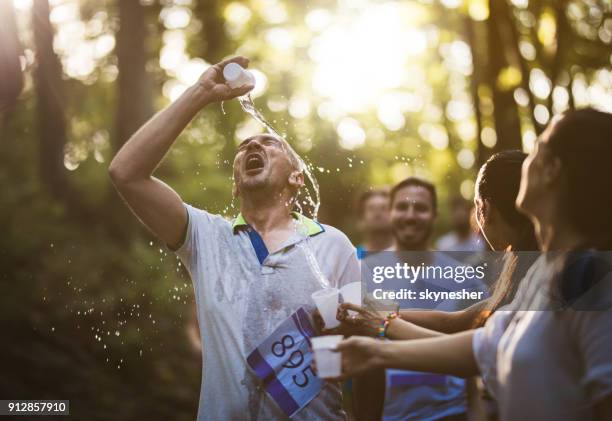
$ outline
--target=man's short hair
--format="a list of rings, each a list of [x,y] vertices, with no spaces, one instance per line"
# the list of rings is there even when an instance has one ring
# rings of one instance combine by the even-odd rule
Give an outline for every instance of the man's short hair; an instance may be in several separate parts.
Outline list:
[[[404,188],[412,186],[422,187],[429,191],[431,196],[432,208],[435,214],[437,211],[437,194],[436,189],[434,185],[428,181],[415,177],[408,177],[394,186],[390,192],[390,203],[392,207],[394,202],[396,195],[398,191]]]
[[[292,165],[296,171],[304,172],[305,168],[303,166],[305,164],[301,158],[293,148],[284,138],[280,138],[280,139],[284,146],[286,152]]]
[[[357,215],[360,219],[363,216],[366,204],[369,199],[373,197],[379,196],[388,199],[389,197],[389,193],[388,189],[382,188],[372,188],[368,190],[363,192],[359,196],[356,204],[357,206]]]

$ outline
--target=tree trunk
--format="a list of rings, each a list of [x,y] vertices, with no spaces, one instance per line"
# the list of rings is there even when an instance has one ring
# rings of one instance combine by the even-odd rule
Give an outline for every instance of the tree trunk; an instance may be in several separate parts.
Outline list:
[[[113,141],[115,151],[119,150],[124,143],[149,119],[153,112],[153,107],[150,81],[146,69],[147,54],[146,41],[147,34],[146,21],[146,8],[137,0],[118,0],[119,19],[120,23],[116,38],[116,53],[118,61],[118,78],[117,85],[118,101],[116,119],[116,131]],[[132,220],[132,215],[127,207],[112,188],[106,200],[105,222],[114,242],[126,244],[135,233],[144,233],[144,229],[137,232],[138,228],[135,224],[124,222]]]
[[[23,77],[19,58],[22,52],[22,48],[17,34],[16,19],[14,9],[11,1],[0,1],[0,21],[2,24],[0,27],[0,110],[15,103],[23,88]]]
[[[476,137],[477,143],[477,163],[478,169],[486,161],[488,153],[482,142],[483,119],[482,115],[480,98],[478,90],[482,79],[482,73],[480,55],[480,49],[478,43],[478,38],[476,32],[476,24],[470,17],[465,17],[463,23],[464,25],[465,37],[469,45],[472,54],[473,68],[473,73],[470,79],[470,94],[472,99],[477,129],[477,133]]]
[[[120,27],[117,34],[118,82],[118,96],[117,123],[115,139],[115,149],[118,150],[128,139],[152,114],[153,108],[151,90],[146,69],[147,54],[146,49],[146,35],[145,8],[136,0],[118,0]]]
[[[210,64],[214,64],[220,61],[230,52],[234,50],[234,41],[228,38],[225,30],[224,23],[221,0],[197,0],[194,8],[194,12],[199,21],[202,23],[201,38],[197,44],[196,53]],[[218,124],[218,130],[226,135],[225,142],[221,151],[221,160],[232,162],[236,152],[236,147],[233,136],[237,124],[243,117],[242,112],[235,114],[230,113],[226,115],[221,114],[220,106],[216,105],[207,109],[207,113],[215,113]]]
[[[511,41],[510,46],[513,52],[521,73],[521,88],[527,93],[529,100],[529,113],[531,122],[538,137],[542,132],[544,128],[535,118],[534,110],[536,105],[536,99],[530,87],[530,70],[527,61],[521,54],[519,45],[520,41],[516,20],[512,15],[512,11],[511,6],[507,3],[503,1],[504,12],[509,30]]]
[[[522,149],[522,139],[520,122],[517,105],[514,100],[513,90],[503,90],[498,84],[499,76],[502,70],[508,66],[509,62],[506,56],[504,46],[510,41],[503,39],[502,27],[504,23],[504,16],[503,1],[497,0],[489,0],[490,15],[487,22],[488,34],[488,53],[489,57],[488,70],[488,81],[493,94],[495,128],[497,136],[497,142],[492,151],[493,153],[509,149]]]
[[[195,14],[202,24],[203,45],[199,53],[203,59],[212,64],[216,63],[224,57],[224,50],[231,51],[231,45],[227,45],[229,41],[225,35],[224,20],[222,15],[221,2],[218,0],[198,0],[194,10]]]
[[[574,95],[573,91],[574,87],[574,76],[572,68],[568,69],[569,81],[568,87],[569,101],[569,109],[571,110],[575,110],[576,108]]]
[[[37,114],[39,143],[39,164],[41,181],[51,195],[58,199],[65,205],[67,212],[84,220],[88,220],[89,212],[83,204],[77,191],[70,185],[64,165],[64,149],[67,139],[66,119],[64,113],[64,86],[60,61],[53,49],[54,32],[49,17],[50,10],[48,0],[34,0],[32,8],[32,23],[37,63],[34,74],[34,78],[37,97]]]
[[[567,57],[572,35],[572,29],[566,15],[566,11],[568,4],[568,0],[556,0],[554,10],[557,23],[556,42],[556,47],[555,54],[551,63],[551,67],[549,72],[549,76],[551,81],[553,90],[558,84],[560,75],[568,63]],[[548,100],[548,107],[551,115],[553,115],[554,109],[552,90]],[[570,70],[568,65],[568,67],[568,73]]]

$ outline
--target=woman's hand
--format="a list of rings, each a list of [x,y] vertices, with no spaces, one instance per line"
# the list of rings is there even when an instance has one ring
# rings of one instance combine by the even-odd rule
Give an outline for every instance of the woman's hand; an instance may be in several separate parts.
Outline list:
[[[331,381],[339,381],[356,376],[373,369],[383,368],[384,360],[383,356],[385,347],[390,345],[372,338],[354,336],[341,342],[337,347],[335,352],[341,352],[342,356],[342,374],[339,378],[329,379],[325,379]]]
[[[343,303],[339,305],[337,319],[342,322],[339,327],[332,329],[322,329],[323,334],[341,334],[345,336],[351,336],[355,335],[375,337],[378,336],[378,332],[381,325],[388,312],[384,312],[368,309],[364,307],[350,303]],[[351,310],[357,313],[352,315],[347,310]]]

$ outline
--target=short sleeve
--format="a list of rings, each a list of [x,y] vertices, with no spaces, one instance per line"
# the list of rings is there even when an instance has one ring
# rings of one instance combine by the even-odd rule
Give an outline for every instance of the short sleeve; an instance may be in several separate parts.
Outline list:
[[[318,262],[323,273],[329,281],[330,286],[340,289],[340,288],[349,283],[361,281],[360,267],[355,248],[345,234],[333,227],[328,225],[320,225],[325,229],[320,233],[313,236],[309,240],[314,247],[315,255]]]
[[[183,243],[174,251],[181,260],[189,272],[193,275],[194,266],[198,260],[199,255],[202,251],[203,242],[208,238],[213,238],[212,234],[213,228],[213,220],[212,215],[205,211],[184,203],[188,218],[187,229]]]
[[[325,226],[326,234],[330,236],[330,241],[329,246],[334,249],[329,251],[328,258],[333,256],[333,260],[331,264],[333,268],[332,273],[332,279],[333,283],[336,288],[341,288],[345,285],[354,282],[359,282],[361,279],[360,265],[355,248],[346,235],[339,230],[330,226]]]
[[[361,277],[360,264],[354,249],[349,242],[349,247],[345,255],[344,261],[340,263],[337,279],[338,289],[349,283],[356,282],[361,282]]]
[[[484,327],[475,330],[472,341],[472,345],[474,356],[480,371],[483,382],[491,394],[493,394],[492,389],[492,381],[495,376],[493,375],[496,369],[495,360],[491,358],[491,355],[487,355],[487,351],[491,349],[488,345],[489,339]]]
[[[570,325],[571,331],[571,339],[575,341],[582,358],[584,369],[584,374],[581,384],[593,404],[612,395],[612,334],[612,308],[604,311],[575,311],[569,310],[571,321]]]
[[[514,316],[514,312],[504,311],[497,311],[488,319],[484,327],[475,330],[472,342],[473,353],[481,374],[482,379],[491,395],[495,397],[497,388],[497,353],[500,341],[507,327]]]

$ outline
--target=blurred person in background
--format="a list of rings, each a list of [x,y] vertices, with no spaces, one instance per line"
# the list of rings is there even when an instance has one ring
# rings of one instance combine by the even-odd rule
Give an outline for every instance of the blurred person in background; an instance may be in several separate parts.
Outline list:
[[[455,251],[459,252],[466,251],[481,251],[485,249],[485,244],[478,232],[472,229],[472,222],[473,208],[471,204],[461,197],[454,197],[451,201],[451,217],[452,231],[439,238],[436,244],[436,249],[442,251]]]
[[[389,192],[385,189],[378,188],[365,191],[359,197],[357,203],[357,228],[362,239],[362,243],[356,247],[359,258],[363,257],[366,252],[375,252],[388,249],[393,245],[393,236],[391,228],[389,212]]]
[[[467,408],[465,388],[465,380],[451,376],[441,376],[424,372],[392,370],[374,370],[360,377],[354,388],[363,399],[354,401],[358,419],[370,420],[382,418],[387,420],[465,420]],[[437,194],[435,186],[429,182],[415,177],[410,177],[393,186],[390,193],[390,216],[394,242],[388,252],[395,255],[394,259],[402,259],[406,252],[425,252],[431,250],[430,243],[437,215]],[[438,253],[431,256],[434,261],[430,264],[442,266],[452,266],[459,263]],[[421,300],[418,304],[413,305],[417,308],[431,308],[433,302]],[[428,284],[416,282],[415,287]]]

